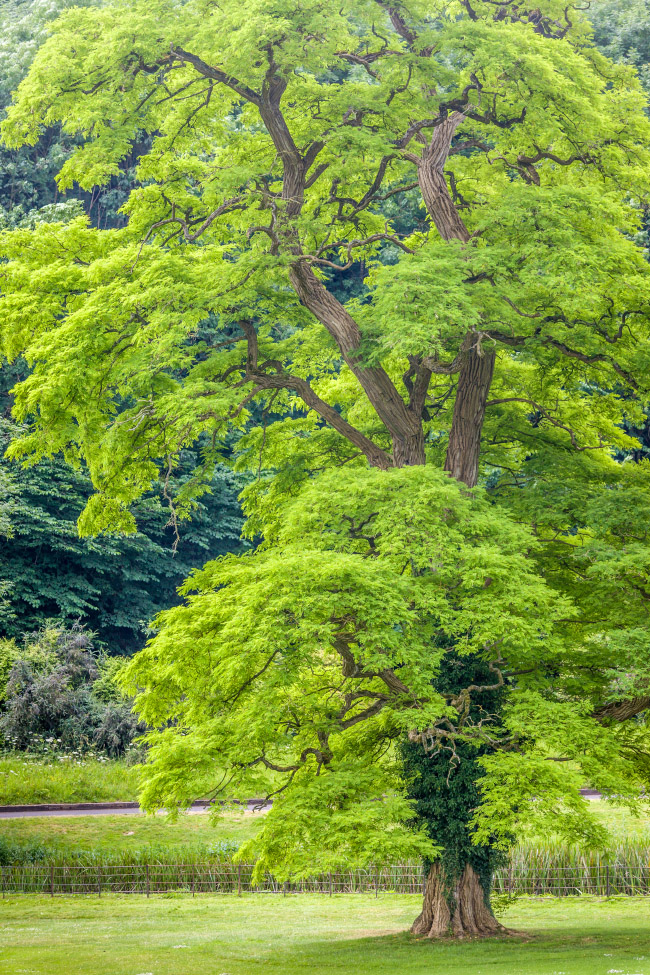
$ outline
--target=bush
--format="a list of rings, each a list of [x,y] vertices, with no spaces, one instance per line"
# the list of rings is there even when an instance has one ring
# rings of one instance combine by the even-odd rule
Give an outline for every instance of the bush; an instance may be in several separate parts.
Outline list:
[[[99,658],[93,652],[91,635],[78,626],[68,630],[49,628],[27,639],[22,649],[8,648],[6,656],[11,652],[13,658],[4,690],[4,713],[0,718],[0,732],[8,745],[18,750],[33,750],[38,740],[66,751],[93,749],[114,757],[125,754],[136,736],[146,729],[132,714],[129,701],[122,697],[114,681],[120,667]]]
[[[20,866],[43,861],[52,858],[52,851],[38,841],[23,843],[13,843],[6,838],[0,835],[0,866]]]

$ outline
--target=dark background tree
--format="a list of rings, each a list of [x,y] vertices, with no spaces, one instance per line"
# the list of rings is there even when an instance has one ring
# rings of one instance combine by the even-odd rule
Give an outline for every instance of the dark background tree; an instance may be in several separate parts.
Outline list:
[[[46,622],[68,624],[79,619],[97,634],[98,643],[114,653],[131,654],[141,647],[147,635],[149,622],[160,610],[177,602],[176,590],[192,569],[201,566],[207,559],[239,548],[242,519],[237,498],[241,483],[223,464],[217,469],[211,484],[211,493],[201,496],[191,520],[181,523],[177,540],[162,487],[136,506],[137,534],[80,540],[76,522],[93,489],[83,466],[74,471],[58,457],[25,469],[2,458],[16,427],[11,418],[11,387],[29,373],[23,360],[0,366],[0,519],[4,511],[5,534],[0,562],[0,637],[18,637],[41,628]],[[135,185],[133,165],[143,146],[136,146],[109,184],[89,194],[76,187],[63,196],[56,187],[55,176],[76,143],[58,125],[45,128],[36,146],[11,149],[0,143],[0,225],[15,226],[40,220],[61,219],[80,211],[86,212],[97,227],[122,226],[126,218],[117,212]],[[70,6],[93,6],[93,0],[7,0],[0,5],[0,118],[4,115],[12,93],[26,73],[36,51],[46,37],[49,23]],[[179,457],[169,486],[175,490],[198,464],[196,451],[188,451]]]

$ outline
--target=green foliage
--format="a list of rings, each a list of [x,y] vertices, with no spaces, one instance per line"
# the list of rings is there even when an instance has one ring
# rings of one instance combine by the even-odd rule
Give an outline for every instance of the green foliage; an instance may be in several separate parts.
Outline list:
[[[0,640],[0,706],[5,699],[6,693],[6,686],[9,675],[14,662],[19,654],[19,648],[15,640],[3,640]]]
[[[634,66],[646,91],[650,90],[650,12],[644,0],[628,0],[624,3],[613,0],[600,0],[590,8],[589,16],[594,28],[594,42],[603,53],[614,61]]]
[[[147,688],[136,703],[142,718],[154,728],[169,720],[171,725],[148,736],[152,754],[142,798],[149,808],[188,802],[196,787],[194,780],[214,763],[229,769],[228,793],[241,797],[256,787],[256,768],[271,768],[280,777],[278,798],[256,842],[241,853],[260,852],[260,869],[307,872],[310,865],[400,855],[407,849],[399,821],[412,815],[391,742],[413,727],[424,729],[451,711],[447,689],[431,692],[451,639],[459,653],[491,653],[496,645],[513,666],[528,668],[562,653],[562,641],[553,635],[554,620],[570,611],[561,597],[544,586],[523,550],[535,548],[531,535],[505,518],[480,495],[471,496],[439,471],[419,467],[386,472],[353,470],[323,476],[308,483],[297,500],[280,512],[262,549],[242,558],[227,557],[194,574],[187,585],[188,603],[161,616],[159,635],[134,660],[126,674],[133,683]],[[420,850],[430,857],[434,850],[420,839]],[[468,731],[469,748],[481,743]],[[447,640],[436,645],[435,634],[446,634]],[[344,679],[334,677],[343,662]],[[498,744],[499,728],[489,730]]]
[[[15,149],[0,146],[0,226],[33,225],[36,219],[65,219],[72,213],[79,213],[81,202],[97,226],[115,225],[124,222],[117,211],[127,197],[133,182],[133,160],[122,167],[110,186],[98,193],[85,194],[73,189],[68,200],[61,196],[54,177],[74,149],[76,139],[65,135],[57,125],[42,129],[34,146]],[[39,48],[45,40],[53,22],[60,14],[73,8],[96,7],[96,0],[4,0],[0,6],[0,116],[4,116],[13,92],[25,76]]]
[[[149,622],[159,610],[177,601],[176,589],[192,568],[203,563],[207,556],[214,556],[240,546],[241,517],[236,499],[236,480],[224,466],[215,471],[208,490],[195,504],[192,521],[180,524],[177,550],[167,502],[162,496],[162,484],[133,510],[139,531],[123,538],[113,531],[93,539],[78,538],[77,522],[93,489],[84,468],[71,468],[59,458],[48,459],[35,466],[20,469],[6,459],[0,459],[0,477],[6,472],[10,488],[3,506],[12,535],[4,542],[0,576],[9,585],[6,611],[0,621],[0,635],[14,639],[52,622],[68,625],[79,619],[94,630],[109,653],[133,653],[145,640]],[[180,458],[171,480],[174,490],[190,478],[197,454],[187,451]],[[0,419],[0,454],[16,426]],[[17,373],[6,366],[0,375],[9,384]]]
[[[76,523],[93,489],[82,467],[73,471],[57,457],[35,468],[21,470],[4,458],[0,459],[0,535],[7,537],[0,569],[0,633],[16,637],[38,629],[52,620],[66,624],[80,619],[98,633],[100,641],[113,652],[130,653],[142,646],[151,617],[176,600],[176,588],[192,568],[210,556],[237,547],[241,521],[235,499],[236,486],[224,468],[219,469],[211,480],[209,490],[198,505],[192,526],[185,526],[174,555],[174,535],[167,523],[169,516],[159,488],[136,512],[139,533],[128,540],[106,536],[93,542],[79,541]],[[76,143],[56,126],[43,130],[35,147],[12,150],[0,146],[0,228],[33,227],[40,223],[66,223],[87,211],[97,226],[115,225],[125,220],[116,213],[133,185],[132,162],[123,166],[111,186],[89,195],[72,190],[72,198],[63,198],[53,179]],[[68,0],[38,0],[28,3],[6,0],[0,6],[0,115],[10,102],[12,90],[20,83],[48,32],[51,21],[73,4]],[[1,412],[9,409],[8,388],[28,374],[25,363],[3,364],[0,379]],[[196,463],[195,454],[185,455],[173,472],[172,483],[176,488]],[[18,428],[0,419],[0,456]]]
[[[238,3],[217,14],[201,0],[181,6],[164,0],[66,13],[40,50],[3,127],[8,143],[34,142],[42,125],[59,124],[85,140],[60,170],[59,184],[91,187],[112,178],[142,130],[154,139],[138,163],[141,183],[128,199],[128,227],[101,233],[76,220],[61,228],[46,224],[5,235],[5,354],[27,351],[35,371],[16,391],[18,416],[36,415],[35,428],[11,449],[15,457],[36,457],[62,449],[70,460],[83,455],[97,493],[83,522],[85,531],[130,524],[125,510],[156,478],[155,459],[174,455],[207,431],[218,448],[231,428],[245,425],[251,396],[281,412],[297,403],[291,393],[246,374],[246,350],[235,323],[250,319],[258,330],[259,359],[311,383],[353,425],[388,447],[386,434],[346,368],[331,372],[338,354],[287,286],[291,252],[259,231],[261,215],[283,188],[282,158],[248,94],[260,89],[268,66],[264,46],[271,40],[289,128],[296,147],[323,146],[299,216],[287,219],[314,267],[347,259],[349,244],[371,237],[351,255],[366,268],[366,297],[358,316],[365,353],[397,378],[405,372],[407,355],[453,358],[468,322],[501,350],[497,371],[500,398],[517,396],[540,404],[549,414],[527,434],[535,442],[564,429],[560,443],[586,446],[603,439],[624,447],[634,446],[620,428],[621,400],[586,401],[585,382],[595,372],[604,387],[632,375],[643,393],[649,362],[645,329],[649,269],[633,240],[639,213],[631,199],[644,195],[650,129],[643,115],[644,96],[630,69],[609,63],[586,43],[587,26],[579,22],[560,42],[508,17],[495,21],[490,4],[478,3],[476,19],[458,19],[441,5],[414,3],[409,17],[422,24],[422,45],[435,38],[436,57],[416,57],[396,34],[377,77],[349,64],[339,52],[375,45],[376,4],[353,2],[327,18],[316,1],[293,13],[265,0],[242,20]],[[381,158],[390,157],[387,191],[410,185],[419,155],[394,151],[410,120],[432,119],[477,76],[482,90],[498,92],[494,118],[474,92],[458,140],[471,146],[448,157],[447,165],[462,193],[471,239],[466,248],[436,239],[427,229],[398,239],[408,250],[379,268],[383,236],[396,239],[371,189]],[[431,393],[444,401],[424,425],[435,463],[446,443],[453,403],[445,376]],[[190,61],[170,55],[170,46],[193,48],[198,36],[200,59],[239,79],[234,88],[198,73]],[[197,340],[200,323],[212,313],[226,329],[224,342]],[[634,341],[624,328],[611,350],[622,315],[632,308],[640,315]],[[313,466],[333,449],[319,432],[314,439]],[[485,463],[502,461],[507,448],[485,450]],[[514,369],[509,350],[513,335],[523,349]],[[544,152],[534,176],[520,160],[534,157]],[[361,113],[359,125],[347,125],[350,103]],[[558,4],[548,0],[545,16],[563,18]],[[173,69],[175,88],[164,88],[162,75]],[[79,93],[92,76],[93,95]],[[526,412],[524,403],[498,413]],[[581,119],[578,137],[570,119]]]
[[[119,685],[119,679],[128,663],[124,657],[113,657],[107,656],[97,660],[98,678],[93,682],[92,689],[93,695],[99,700],[107,703],[124,701],[124,695]]]

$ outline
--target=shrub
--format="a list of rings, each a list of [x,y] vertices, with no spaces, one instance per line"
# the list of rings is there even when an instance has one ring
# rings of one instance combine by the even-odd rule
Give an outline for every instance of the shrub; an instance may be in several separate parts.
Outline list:
[[[14,657],[4,689],[4,713],[0,718],[0,732],[12,747],[19,750],[33,749],[35,740],[39,738],[63,750],[96,749],[114,757],[126,753],[134,738],[145,729],[131,712],[129,702],[121,696],[113,680],[119,668],[96,657],[93,651],[92,636],[80,627],[66,629],[48,628],[27,639],[22,649],[9,648]]]

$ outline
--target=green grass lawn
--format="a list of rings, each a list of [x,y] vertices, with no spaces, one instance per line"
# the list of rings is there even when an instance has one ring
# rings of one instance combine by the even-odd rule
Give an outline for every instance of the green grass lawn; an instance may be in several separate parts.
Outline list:
[[[650,810],[646,809],[639,817],[634,816],[626,809],[614,806],[607,802],[593,801],[590,807],[613,834],[618,839],[637,839],[650,840]]]
[[[41,757],[17,753],[0,755],[0,804],[13,805],[39,803],[87,802],[137,800],[138,774],[136,769],[116,760],[102,760],[95,758],[78,758],[62,756]]]
[[[182,897],[127,897],[81,898],[11,897],[1,904],[0,972],[4,975],[193,975],[202,971],[214,975],[398,975],[606,975],[615,971],[624,975],[650,975],[650,903],[641,899],[599,901],[577,898],[519,901],[504,918],[506,924],[525,935],[492,941],[460,944],[436,944],[414,939],[406,932],[419,907],[417,897],[350,895],[329,897],[305,895],[285,898],[274,895]]]
[[[112,815],[97,817],[39,817],[20,819],[0,820],[0,836],[12,843],[38,843],[54,849],[61,855],[80,850],[107,853],[129,852],[139,847],[154,847],[172,850],[190,846],[206,846],[223,841],[240,842],[253,836],[260,826],[263,814],[227,812],[215,824],[211,824],[207,813],[180,816],[174,823],[164,816],[124,815]]]
[[[50,848],[58,855],[63,856],[75,851],[94,851],[117,854],[143,847],[169,848],[170,853],[181,848],[207,846],[222,842],[240,843],[254,835],[261,826],[263,815],[247,813],[241,814],[228,812],[213,825],[206,814],[181,816],[176,822],[170,822],[165,816],[113,815],[98,817],[38,817],[10,820],[0,820],[0,838],[14,844],[39,844]],[[614,808],[605,803],[597,803],[592,806],[607,823],[618,840],[631,839],[650,839],[650,814],[636,820],[629,812]]]

